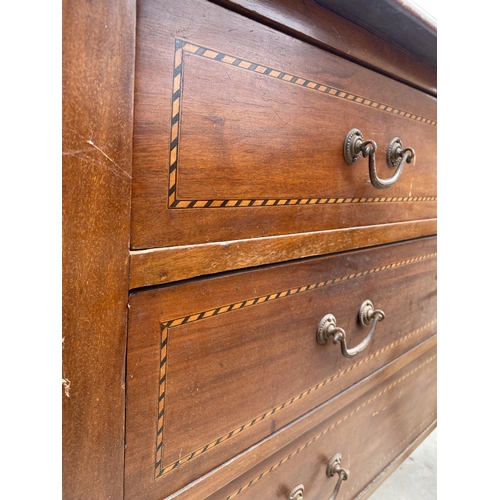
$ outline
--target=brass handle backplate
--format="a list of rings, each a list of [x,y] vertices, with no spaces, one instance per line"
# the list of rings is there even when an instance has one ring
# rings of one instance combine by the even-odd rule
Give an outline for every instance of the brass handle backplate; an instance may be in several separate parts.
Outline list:
[[[337,496],[341,486],[342,482],[348,479],[349,475],[349,470],[345,469],[341,467],[341,454],[336,454],[330,461],[327,467],[326,473],[328,477],[332,477],[337,473],[339,477],[335,487],[331,495],[328,500],[334,500]]]
[[[358,345],[352,349],[347,348],[346,337],[346,332],[341,328],[337,327],[337,322],[334,314],[328,314],[323,317],[319,323],[317,330],[317,342],[320,344],[326,344],[331,338],[334,344],[340,343],[343,356],[351,358],[358,354],[366,348],[370,342],[374,334],[377,324],[385,318],[385,313],[381,310],[375,310],[372,302],[366,299],[361,306],[358,314],[359,322],[364,326],[368,326],[371,322],[371,327],[369,332],[363,341]]]
[[[348,479],[349,475],[349,470],[345,469],[341,467],[341,462],[342,458],[340,454],[336,454],[329,462],[326,469],[326,473],[327,477],[332,477],[337,473],[339,477],[333,491],[328,500],[335,500],[337,496],[341,486],[342,482]],[[304,494],[305,490],[303,484],[298,484],[300,485],[295,486],[289,495],[288,500],[304,500]]]
[[[304,490],[305,492],[304,485],[300,484],[296,486],[295,486],[291,492],[288,498],[288,500],[303,500],[304,498]]]
[[[390,169],[397,168],[393,176],[387,179],[383,179],[378,177],[376,169],[375,153],[377,149],[377,144],[372,140],[364,140],[362,133],[359,129],[354,128],[349,131],[344,141],[344,158],[347,164],[351,165],[357,162],[361,155],[369,158],[369,172],[370,180],[373,186],[379,189],[384,189],[390,187],[398,180],[402,173],[405,164],[411,162],[415,156],[415,151],[411,148],[404,148],[400,138],[396,137],[392,139],[389,145],[386,157],[387,163]]]

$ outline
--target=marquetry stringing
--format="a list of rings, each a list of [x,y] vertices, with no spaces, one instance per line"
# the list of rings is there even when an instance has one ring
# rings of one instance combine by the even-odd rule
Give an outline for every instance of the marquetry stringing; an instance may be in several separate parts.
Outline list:
[[[419,332],[434,325],[435,320],[407,334],[357,363],[310,388],[289,400],[271,409],[199,448],[181,457],[177,460],[165,466],[162,466],[163,436],[166,390],[167,345],[169,332],[172,328],[240,309],[287,297],[293,295],[328,286],[370,274],[411,264],[435,257],[438,253],[431,253],[425,255],[401,261],[316,283],[301,286],[226,305],[220,307],[174,319],[161,323],[159,386],[157,430],[155,457],[155,471],[154,475],[156,479],[175,469],[241,433],[285,408],[315,392],[344,374],[386,351],[395,345],[405,341]]]
[[[296,198],[280,199],[276,198],[246,199],[181,200],[177,198],[177,181],[182,85],[183,57],[184,52],[265,76],[327,95],[331,97],[348,101],[433,126],[437,126],[435,121],[422,116],[339,89],[261,64],[237,57],[187,41],[176,39],[175,43],[172,100],[171,137],[169,163],[168,207],[172,209],[201,208],[251,207],[305,205],[327,205],[336,204],[406,202],[421,202],[436,201],[437,197],[343,197],[321,198]]]
[[[271,467],[256,477],[233,493],[224,499],[227,500],[231,500],[260,480],[269,474],[313,443],[349,418],[363,408],[400,383],[404,380],[410,377],[429,363],[436,359],[436,354],[412,370],[363,403],[349,413],[326,428],[285,457],[271,466]]]

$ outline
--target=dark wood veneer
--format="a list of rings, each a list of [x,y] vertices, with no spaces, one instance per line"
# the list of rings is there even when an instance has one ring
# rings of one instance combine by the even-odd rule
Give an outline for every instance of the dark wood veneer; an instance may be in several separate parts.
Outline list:
[[[367,69],[212,4],[191,0],[172,0],[167,7],[161,2],[145,2],[139,11],[138,31],[134,144],[134,172],[132,206],[132,248],[142,249],[251,238],[434,218],[436,214],[436,153],[435,149],[436,107],[434,98]],[[383,176],[393,174],[385,165],[385,152],[392,138],[398,136],[418,153],[413,165],[408,165],[399,182],[387,190],[377,190],[369,184],[367,158],[350,167],[345,163],[342,152],[345,135],[354,126],[379,144],[378,164]]]
[[[379,0],[375,2],[367,2],[363,0],[351,0],[347,2],[340,0],[314,0],[319,4],[385,40],[413,55],[433,67],[437,68],[437,21],[417,4],[410,0]]]
[[[213,274],[224,271],[337,252],[353,249],[374,246],[401,240],[406,240],[436,234],[437,230],[436,218],[427,220],[334,230],[254,239],[144,250],[131,252],[130,273],[130,287],[135,288],[177,281],[203,275]]]
[[[136,293],[131,298],[128,362],[127,447],[126,469],[128,490],[132,498],[140,489],[144,498],[170,494],[243,451],[371,372],[435,333],[435,237],[284,265]],[[366,298],[385,311],[387,317],[379,326],[369,348],[352,360],[342,357],[339,346],[316,344],[316,330],[319,320],[327,313],[334,313],[339,323],[347,332],[350,346],[358,345],[368,332],[356,323],[359,306]]]
[[[124,371],[125,367],[131,176],[133,89],[135,34],[135,2],[108,0],[101,2],[68,0],[63,2],[63,163],[62,167],[63,185],[62,221],[63,225],[63,345],[62,360],[63,378],[62,407],[63,499],[68,500],[117,500],[123,498],[124,418]]]
[[[436,80],[436,70],[310,0],[106,0],[102,2],[63,1],[63,494],[64,500],[165,500],[214,500],[264,497],[284,500],[298,481],[306,483],[306,498],[325,498],[333,489],[322,468],[332,453],[341,452],[354,480],[343,485],[339,500],[365,497],[435,424],[436,264]],[[380,192],[368,184],[367,159],[348,167],[342,157],[343,137],[353,126],[378,143],[377,161],[382,178],[393,173],[385,167],[385,148],[395,135],[417,151],[417,157],[394,187]],[[366,298],[387,313],[368,348],[351,361],[341,356],[340,347],[315,343],[316,325],[324,314],[334,313],[353,347],[368,333],[357,324],[357,310]]]
[[[435,67],[417,59],[408,53],[391,44],[385,43],[382,39],[338,14],[329,11],[313,0],[210,0],[235,10],[310,43],[335,53],[425,91],[433,95],[437,94],[437,80]],[[345,8],[352,11],[352,5]],[[375,23],[381,22],[375,18]],[[411,33],[405,35],[411,37]]]
[[[407,365],[389,375],[391,365],[380,371],[386,375],[380,383],[343,407],[337,404],[336,398],[327,402],[303,420],[309,420],[309,427],[303,435],[279,449],[256,466],[206,500],[248,500],[261,497],[272,500],[285,500],[295,485],[304,483],[306,498],[327,498],[333,490],[337,478],[327,478],[326,465],[335,453],[342,453],[342,466],[350,470],[349,479],[342,484],[337,500],[351,500],[361,493],[366,498],[372,479],[380,473],[422,434],[435,426],[436,418],[436,354],[435,339],[431,339],[425,344],[426,351],[417,357],[417,351],[406,356]],[[325,418],[315,426],[321,415]]]

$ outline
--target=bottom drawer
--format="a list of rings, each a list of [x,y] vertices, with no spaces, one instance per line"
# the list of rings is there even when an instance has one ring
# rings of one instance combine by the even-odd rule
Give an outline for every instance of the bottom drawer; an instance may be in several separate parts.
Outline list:
[[[334,489],[338,486],[337,500],[366,499],[404,457],[408,455],[416,443],[436,426],[436,340],[435,336],[342,394],[327,402],[275,435],[270,442],[261,444],[262,450],[253,450],[239,459],[252,462],[252,455],[272,452],[269,456],[209,497],[195,495],[190,498],[208,498],[212,500],[247,500],[258,498],[269,500],[330,499]],[[336,467],[338,471],[329,477],[326,472],[333,457],[337,457]],[[344,469],[349,471],[347,479],[338,479]]]

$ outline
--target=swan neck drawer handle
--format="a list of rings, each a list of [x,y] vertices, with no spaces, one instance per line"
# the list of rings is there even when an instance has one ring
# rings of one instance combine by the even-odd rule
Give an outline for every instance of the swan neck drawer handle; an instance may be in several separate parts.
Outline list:
[[[360,323],[364,326],[368,326],[371,322],[371,327],[369,332],[363,341],[355,347],[351,349],[347,348],[346,337],[346,332],[341,328],[337,327],[337,322],[334,314],[328,314],[323,317],[320,322],[317,329],[317,342],[320,344],[326,344],[331,338],[334,344],[340,342],[342,354],[347,358],[351,358],[358,354],[366,348],[370,342],[374,334],[378,322],[385,320],[385,313],[381,310],[375,310],[372,302],[367,300],[362,303],[358,315]]]
[[[337,482],[333,491],[331,495],[327,500],[335,500],[337,496],[343,481],[347,480],[349,476],[349,470],[345,469],[341,467],[341,460],[342,458],[340,454],[336,454],[330,461],[327,466],[326,473],[327,477],[332,477],[337,474],[339,475]],[[287,500],[304,500],[304,486],[300,484],[294,487],[289,496]]]
[[[391,178],[383,179],[378,177],[376,169],[375,153],[378,148],[374,140],[364,140],[362,133],[359,129],[354,128],[349,131],[344,142],[344,158],[347,163],[351,165],[357,162],[361,155],[369,158],[369,174],[371,183],[375,188],[382,189],[390,187],[398,180],[402,173],[405,164],[411,162],[415,156],[415,151],[411,148],[404,148],[400,138],[396,137],[392,139],[389,145],[386,157],[388,168],[398,168]]]

